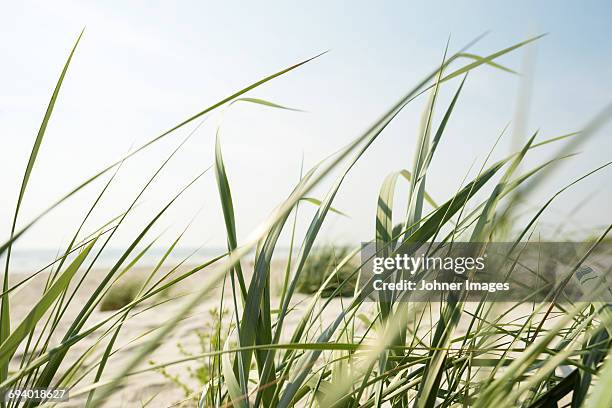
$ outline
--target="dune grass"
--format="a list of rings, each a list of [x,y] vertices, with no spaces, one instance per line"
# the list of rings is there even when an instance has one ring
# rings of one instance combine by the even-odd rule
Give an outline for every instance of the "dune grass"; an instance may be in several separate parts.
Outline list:
[[[129,280],[112,286],[105,296],[103,297],[99,307],[100,311],[111,311],[120,309],[134,301],[138,293],[140,287],[140,283],[133,280]]]
[[[200,407],[289,407],[296,406],[351,407],[449,407],[454,406],[495,407],[550,407],[558,403],[592,407],[612,406],[610,343],[610,304],[598,303],[563,306],[556,304],[494,304],[486,300],[470,305],[455,297],[439,303],[418,304],[382,300],[377,304],[367,301],[368,292],[350,287],[360,276],[360,266],[352,262],[360,247],[343,250],[304,303],[295,309],[295,301],[317,258],[316,243],[325,222],[349,172],[405,106],[427,98],[416,144],[404,148],[415,153],[410,170],[401,165],[381,183],[373,238],[380,254],[390,254],[402,242],[455,241],[486,243],[492,241],[520,242],[528,239],[543,211],[567,189],[610,164],[595,166],[592,172],[569,182],[522,225],[515,223],[516,192],[527,192],[546,182],[555,163],[568,157],[598,129],[611,112],[602,112],[580,132],[544,137],[535,133],[518,151],[497,162],[482,161],[476,175],[467,179],[453,196],[435,200],[427,193],[426,177],[464,87],[469,86],[466,74],[483,66],[510,72],[497,59],[539,38],[535,37],[482,57],[462,50],[444,57],[441,63],[351,142],[305,172],[293,189],[246,242],[238,242],[230,179],[223,160],[221,135],[217,132],[214,165],[176,193],[158,213],[150,214],[150,223],[141,231],[133,231],[133,240],[82,305],[74,303],[74,296],[125,219],[137,210],[134,205],[187,139],[171,152],[123,212],[95,231],[85,232],[82,227],[105,194],[120,164],[200,117],[238,101],[268,108],[283,108],[273,102],[242,96],[314,59],[308,59],[258,81],[205,108],[152,139],[83,182],[20,229],[19,209],[27,194],[27,186],[78,40],[63,68],[37,136],[22,181],[9,240],[0,246],[0,253],[6,256],[2,294],[0,346],[0,388],[66,387],[87,406],[99,406],[130,377],[190,361],[203,361],[207,369],[205,383],[196,396]],[[119,277],[135,266],[154,241],[148,234],[169,207],[200,177],[216,177],[226,230],[227,253],[185,270],[166,261],[180,240],[180,235],[128,300],[97,321],[91,318],[120,283]],[[10,252],[22,234],[50,211],[102,176],[108,179],[64,251],[49,267],[21,281],[11,273]],[[221,284],[234,296],[221,296],[217,310],[226,311],[215,330],[218,339],[210,350],[178,360],[141,365],[183,319],[207,295],[215,292]],[[143,334],[145,342],[132,352],[123,368],[108,371],[124,322],[139,318],[135,308],[147,305],[160,294],[196,274],[202,274],[201,284],[190,297],[182,297],[174,315],[153,331]],[[33,279],[47,279],[44,292],[21,322],[11,321],[10,301],[17,288]],[[270,274],[280,234],[288,229],[292,239],[279,297],[271,289]],[[543,145],[561,145],[554,157],[524,171],[523,160]],[[298,205],[306,200],[318,207],[304,236],[296,235],[295,220],[305,216]],[[438,123],[435,117],[441,87],[454,87],[454,96]],[[322,326],[321,319],[334,304],[334,295],[345,294],[347,286],[355,294],[341,303],[341,310]],[[333,181],[322,200],[310,198],[313,188],[331,176]],[[399,188],[408,189],[408,203],[398,212],[394,207],[394,192]],[[66,320],[68,307],[79,311],[63,332],[58,323]],[[2,407],[37,406],[41,401],[4,402]],[[239,261],[254,250],[255,261],[250,271]],[[597,232],[593,247],[606,237],[609,229]],[[297,316],[298,324],[288,327],[289,316]],[[171,272],[161,274],[162,266],[170,266]],[[92,344],[84,351],[75,344]]]
[[[336,296],[351,296],[355,293],[357,281],[357,276],[353,273],[355,269],[354,263],[348,262],[343,266],[338,268],[340,262],[344,260],[351,250],[346,247],[325,246],[314,251],[306,263],[299,277],[296,290],[298,293],[311,294],[317,293],[332,273],[335,277],[327,283],[321,293],[321,297],[328,297],[333,294]]]

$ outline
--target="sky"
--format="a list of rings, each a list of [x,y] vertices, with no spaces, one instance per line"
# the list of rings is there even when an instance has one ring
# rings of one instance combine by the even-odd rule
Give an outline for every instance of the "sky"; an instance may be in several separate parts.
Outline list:
[[[8,238],[21,180],[34,139],[62,66],[82,27],[87,27],[68,71],[27,189],[17,226],[25,224],[72,188],[128,152],[195,113],[264,76],[325,51],[330,52],[248,94],[303,111],[295,112],[238,103],[218,114],[210,115],[139,199],[139,205],[115,236],[112,246],[125,246],[181,188],[214,163],[214,137],[218,129],[234,201],[239,239],[243,241],[289,193],[299,178],[302,160],[306,169],[358,136],[408,90],[441,62],[447,41],[452,52],[484,33],[489,33],[469,50],[484,56],[538,34],[548,33],[531,47],[500,58],[499,62],[526,75],[514,75],[484,66],[470,74],[427,179],[429,193],[441,202],[455,192],[468,172],[473,175],[507,123],[511,129],[494,151],[494,157],[504,157],[514,148],[513,131],[521,139],[536,131],[542,139],[579,130],[612,100],[612,7],[609,2],[490,2],[326,1],[294,2],[232,2],[185,1],[23,2],[0,4],[0,183],[0,239]],[[377,193],[387,173],[411,167],[424,99],[409,105],[381,136],[346,179],[333,206],[350,216],[331,215],[326,223],[319,243],[353,243],[373,238]],[[181,197],[150,234],[162,236],[155,245],[166,246],[189,224],[182,245],[223,247],[226,240],[214,173],[210,170]],[[124,211],[159,166],[195,124],[170,135],[124,164],[85,229],[89,232]],[[562,222],[569,230],[598,229],[610,222],[611,170],[604,170],[567,192],[544,215],[542,223],[552,228]],[[107,179],[98,181],[42,219],[18,244],[19,248],[57,249],[69,240]],[[536,208],[567,183],[611,159],[611,126],[603,127],[532,196],[527,197],[526,210]],[[453,80],[442,88],[437,120],[459,84]],[[526,167],[548,160],[556,149],[544,148],[531,153]],[[302,235],[315,208],[304,204],[298,230]],[[405,214],[405,186],[397,195],[398,218]],[[523,130],[515,126],[518,106],[527,106]],[[328,177],[311,195],[322,198],[334,179]],[[528,105],[521,104],[521,95],[530,95]]]

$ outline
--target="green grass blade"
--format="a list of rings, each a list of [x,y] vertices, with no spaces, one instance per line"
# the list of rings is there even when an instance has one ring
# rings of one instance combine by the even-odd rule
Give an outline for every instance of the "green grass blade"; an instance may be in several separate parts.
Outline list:
[[[27,335],[62,292],[65,290],[95,244],[97,240],[94,240],[80,253],[48,289],[41,298],[32,308],[28,314],[15,330],[11,334],[0,346],[0,364],[7,364],[10,358],[21,342]]]
[[[50,119],[52,114],[64,79],[73,56],[83,34],[83,30],[78,37],[71,51],[63,68],[52,95],[34,143],[26,168],[21,185],[11,228],[9,243],[7,247],[7,252],[2,291],[5,292],[9,289],[9,269],[12,243],[15,236],[16,227],[20,208],[23,200],[30,176],[32,171]],[[4,296],[1,301],[0,312],[0,343],[2,343],[10,336],[10,305],[9,296]],[[8,372],[8,363],[4,363],[0,365],[0,381],[4,380]]]

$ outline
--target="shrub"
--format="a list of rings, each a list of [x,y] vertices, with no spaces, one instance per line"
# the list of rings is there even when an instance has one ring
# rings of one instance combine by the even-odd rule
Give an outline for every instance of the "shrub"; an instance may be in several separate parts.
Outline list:
[[[150,360],[149,364],[161,375],[171,383],[182,390],[186,399],[190,401],[197,401],[203,388],[209,393],[214,394],[218,392],[218,378],[220,374],[219,369],[221,362],[221,357],[216,355],[205,358],[197,358],[198,355],[209,353],[222,349],[229,333],[222,331],[222,319],[227,319],[229,314],[227,308],[221,312],[215,307],[208,311],[208,319],[201,328],[193,331],[197,339],[195,347],[186,347],[182,342],[176,343],[181,358],[192,360],[190,364],[173,374],[165,367],[156,367],[157,361]],[[210,395],[203,395],[204,401],[212,405],[214,401]],[[235,326],[230,324],[229,331],[233,330]],[[232,347],[235,347],[235,343],[231,342]]]

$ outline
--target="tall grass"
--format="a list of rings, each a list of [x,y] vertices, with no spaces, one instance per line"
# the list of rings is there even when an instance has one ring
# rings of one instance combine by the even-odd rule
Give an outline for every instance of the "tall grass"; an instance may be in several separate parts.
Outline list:
[[[549,178],[551,168],[592,136],[610,114],[608,108],[581,131],[554,137],[531,136],[520,150],[497,162],[483,161],[475,177],[463,183],[452,197],[436,201],[427,193],[427,175],[462,92],[468,73],[484,65],[511,73],[497,59],[540,38],[532,38],[486,56],[467,53],[468,47],[444,57],[437,67],[346,146],[306,171],[294,188],[245,242],[239,242],[230,179],[223,160],[220,131],[215,142],[215,163],[186,186],[177,186],[178,191],[141,231],[133,231],[133,239],[82,304],[74,300],[119,227],[136,210],[135,203],[190,136],[179,143],[122,213],[88,234],[82,227],[102,199],[122,163],[175,131],[213,111],[239,101],[269,108],[284,108],[274,103],[244,95],[318,57],[298,63],[256,82],[187,118],[83,182],[22,228],[19,213],[43,138],[80,36],[61,73],[34,144],[21,185],[9,239],[0,248],[6,259],[3,278],[0,342],[0,388],[65,387],[86,406],[101,406],[128,378],[193,360],[208,361],[207,382],[196,398],[200,407],[280,407],[303,406],[346,407],[554,406],[559,403],[575,406],[612,407],[610,349],[611,314],[607,303],[578,304],[568,307],[553,303],[530,304],[466,303],[457,297],[444,302],[421,304],[382,299],[377,303],[368,302],[368,290],[358,288],[350,299],[333,299],[361,277],[360,266],[352,262],[360,247],[344,251],[312,295],[305,299],[298,294],[316,254],[314,248],[325,220],[335,209],[332,205],[350,171],[402,110],[422,96],[427,97],[410,170],[400,167],[382,181],[372,237],[378,253],[389,255],[402,243],[462,241],[480,243],[502,240],[518,243],[529,238],[542,212],[567,189],[610,165],[606,163],[577,179],[572,180],[539,209],[525,226],[516,225],[516,191],[529,192]],[[167,261],[182,237],[177,237],[128,302],[111,313],[92,321],[95,311],[117,283],[153,245],[149,230],[199,177],[216,177],[226,230],[227,253],[185,270]],[[48,267],[20,281],[11,272],[11,247],[34,223],[103,175],[109,177],[67,247]],[[213,348],[205,353],[149,366],[141,364],[209,293],[218,293],[218,284],[224,287],[216,310],[231,312],[220,317]],[[156,296],[200,273],[202,282],[192,295],[175,300],[180,304],[171,318],[143,336],[147,341],[131,351],[123,368],[106,369],[119,350],[117,343],[125,322],[140,318],[135,307],[160,307]],[[45,279],[44,292],[21,322],[12,322],[10,306],[16,289],[35,279]],[[271,277],[279,236],[288,229],[292,244],[286,261],[279,297],[271,288]],[[556,156],[529,170],[519,173],[525,158],[543,145],[561,144]],[[306,201],[318,206],[303,237],[296,233],[296,220],[305,216],[298,206]],[[435,118],[441,88],[455,86],[454,96],[437,124]],[[313,199],[308,194],[328,176],[336,177],[322,200]],[[394,192],[399,188],[408,189],[406,208],[394,209]],[[36,406],[42,401],[3,401],[3,407]],[[255,250],[255,261],[249,271],[240,260]],[[593,241],[593,247],[606,237],[609,227]],[[134,252],[149,239],[144,251]],[[170,272],[162,274],[162,266],[170,266]],[[66,311],[77,310],[75,318]]]

